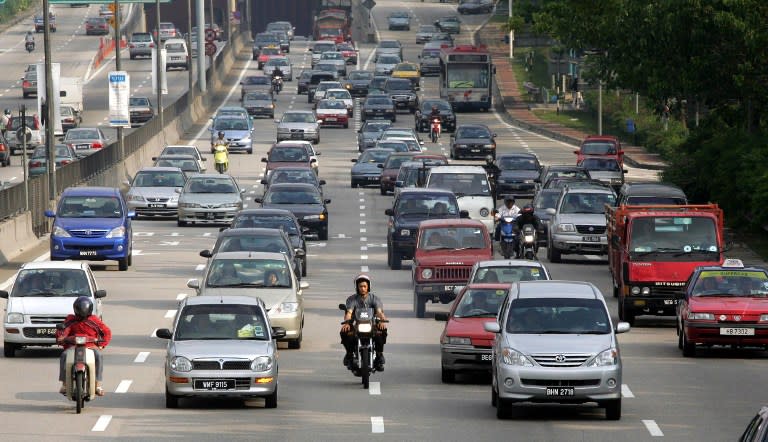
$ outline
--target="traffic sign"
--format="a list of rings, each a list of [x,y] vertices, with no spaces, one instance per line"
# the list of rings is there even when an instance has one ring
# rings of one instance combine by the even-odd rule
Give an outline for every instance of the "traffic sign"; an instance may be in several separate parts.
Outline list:
[[[207,28],[206,30],[205,28],[205,41],[207,42],[211,42],[215,41],[216,37],[216,32],[215,30],[211,28]]]
[[[216,44],[209,42],[205,44],[205,55],[208,56],[213,56],[216,52],[217,48]]]
[[[17,131],[16,132],[16,137],[19,142],[22,142],[24,139],[28,144],[31,140],[32,134],[32,132],[29,127],[19,127]]]

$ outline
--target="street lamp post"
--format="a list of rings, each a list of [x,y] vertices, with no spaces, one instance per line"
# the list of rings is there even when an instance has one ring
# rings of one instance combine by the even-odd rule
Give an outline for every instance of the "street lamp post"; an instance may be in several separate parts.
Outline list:
[[[49,180],[48,193],[48,198],[51,205],[51,209],[55,209],[56,189],[55,152],[53,140],[55,136],[53,120],[54,108],[52,97],[53,93],[50,39],[50,23],[49,0],[43,0],[43,17],[44,33],[43,37],[44,47],[45,87],[46,106],[41,109],[42,116],[45,120],[45,143],[47,155],[47,168]]]

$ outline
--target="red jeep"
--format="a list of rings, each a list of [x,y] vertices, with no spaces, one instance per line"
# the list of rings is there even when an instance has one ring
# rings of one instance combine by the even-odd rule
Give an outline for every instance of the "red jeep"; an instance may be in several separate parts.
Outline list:
[[[473,266],[476,262],[491,259],[493,254],[489,234],[483,223],[477,220],[465,219],[437,219],[424,221],[419,224],[416,247],[413,260],[414,306],[417,318],[424,317],[427,302],[447,304],[455,299],[454,287],[466,285]]]
[[[577,157],[576,163],[579,164],[587,157],[598,157],[615,158],[618,162],[620,168],[623,168],[624,151],[622,150],[620,141],[616,137],[607,135],[589,135],[582,141],[579,150],[573,152]]]

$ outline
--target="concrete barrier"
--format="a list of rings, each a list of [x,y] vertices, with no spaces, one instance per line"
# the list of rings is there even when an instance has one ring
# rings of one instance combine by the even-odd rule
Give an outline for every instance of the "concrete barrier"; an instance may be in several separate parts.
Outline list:
[[[0,265],[4,265],[12,259],[22,253],[38,245],[40,241],[31,229],[32,223],[31,212],[25,212],[0,224]]]

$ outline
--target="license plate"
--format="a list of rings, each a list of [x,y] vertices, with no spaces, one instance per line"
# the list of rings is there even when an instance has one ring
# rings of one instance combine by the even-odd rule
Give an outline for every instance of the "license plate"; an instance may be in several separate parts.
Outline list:
[[[586,242],[600,242],[600,236],[586,236],[582,237],[582,240]]]
[[[478,355],[478,360],[485,362],[489,362],[492,361],[492,354],[480,354],[482,355]]]
[[[98,254],[99,253],[95,250],[80,250],[79,253],[80,256],[97,256]]]
[[[471,152],[476,153],[480,152],[480,149],[471,149]]]
[[[562,397],[573,396],[575,395],[575,391],[573,387],[546,387],[546,395],[554,397]]]
[[[303,138],[303,134],[301,133],[292,133],[291,136],[292,139],[301,139]]]
[[[77,150],[89,149],[90,147],[90,145],[88,144],[80,144],[76,145],[76,147]]]
[[[674,299],[665,299],[664,301],[663,299],[664,305],[674,305],[678,304],[678,300]]]
[[[38,336],[55,336],[56,334],[56,328],[38,328],[36,329],[35,330],[35,334]]]
[[[379,179],[378,177],[368,177],[368,180],[371,181],[375,181]]]
[[[326,117],[325,120],[329,121],[333,121],[333,122],[337,121],[337,118],[335,117]]]
[[[235,379],[195,379],[193,385],[195,390],[207,390],[211,391],[230,390],[235,390]]]
[[[148,204],[148,207],[153,208],[164,208],[167,206],[164,204]]]
[[[445,287],[444,285],[444,290],[448,292],[452,292],[454,290],[455,286],[453,285],[446,285]]]
[[[205,214],[205,218],[209,220],[211,220],[215,219],[215,213],[211,212],[206,212]]]
[[[724,328],[720,327],[720,335],[735,336],[755,336],[755,328]]]

